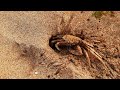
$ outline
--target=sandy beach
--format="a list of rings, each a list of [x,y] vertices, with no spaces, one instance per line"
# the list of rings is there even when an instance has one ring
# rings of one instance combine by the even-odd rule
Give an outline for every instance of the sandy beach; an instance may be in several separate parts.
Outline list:
[[[120,29],[119,31],[120,25],[120,12],[118,11],[114,11],[114,18],[109,15],[104,15],[98,19],[93,16],[94,11],[39,11],[1,11],[0,14],[0,78],[3,79],[94,79],[98,78],[103,79],[120,79]],[[61,33],[61,28],[60,23],[63,18],[66,25],[66,23],[67,23],[73,14],[73,18],[70,24],[70,26],[71,32],[67,32],[67,29],[65,32],[74,34],[75,35],[79,34],[83,30],[85,34],[85,40],[93,45],[95,50],[103,57],[104,57],[109,69],[110,69],[110,72],[105,73],[104,68],[104,67],[93,55],[89,54],[91,61],[92,66],[90,69],[89,67],[86,60],[85,56],[77,56],[73,54],[67,52],[63,53],[61,52],[57,52],[52,48],[49,45],[49,41],[52,35],[56,35],[57,33]]]

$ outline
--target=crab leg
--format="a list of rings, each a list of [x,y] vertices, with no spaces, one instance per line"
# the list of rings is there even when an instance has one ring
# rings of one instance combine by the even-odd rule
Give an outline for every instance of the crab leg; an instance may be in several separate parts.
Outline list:
[[[92,47],[95,47],[93,45],[83,40],[82,41],[84,44],[85,45]]]
[[[77,44],[76,48],[78,51],[81,56],[82,54],[82,50],[80,46],[78,45]]]
[[[102,58],[95,50],[90,47],[87,49],[100,61],[105,67],[106,68],[107,68],[105,64],[105,63]]]
[[[89,67],[91,67],[91,64],[89,56],[86,50],[83,48],[82,51],[83,49],[83,53],[84,53],[88,63]]]
[[[108,69],[109,69],[112,74],[113,75],[114,75],[113,70],[110,68],[109,67],[107,63],[105,65],[105,63],[102,58],[94,49],[90,48],[89,48],[91,53],[100,61],[101,61],[101,62],[104,66],[106,71],[108,71]],[[109,68],[107,68],[107,67],[108,67]]]

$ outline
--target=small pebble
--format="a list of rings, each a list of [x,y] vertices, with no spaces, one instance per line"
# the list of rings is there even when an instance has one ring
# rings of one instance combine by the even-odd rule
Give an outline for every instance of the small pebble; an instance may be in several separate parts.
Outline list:
[[[33,73],[36,75],[39,73],[36,71]]]

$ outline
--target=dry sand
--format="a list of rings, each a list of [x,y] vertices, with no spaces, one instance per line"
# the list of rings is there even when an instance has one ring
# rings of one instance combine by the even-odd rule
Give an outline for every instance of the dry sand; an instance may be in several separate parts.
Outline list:
[[[0,69],[0,78],[3,79],[18,79],[18,78],[22,79],[29,78],[34,79],[32,78],[43,79],[41,78],[48,79],[48,78],[55,79],[73,79],[77,78],[81,79],[100,78],[116,78],[120,78],[120,29],[119,31],[120,25],[120,12],[115,11],[115,17],[106,16],[102,16],[101,19],[96,19],[96,18],[92,16],[93,11],[84,11],[81,13],[80,11],[74,12],[68,11],[70,12],[60,11],[30,11],[32,12],[25,11],[27,12],[19,11],[1,11],[0,14]],[[74,17],[71,26],[72,33],[78,33],[82,30],[86,33],[86,37],[90,37],[85,39],[87,40],[86,41],[90,42],[96,46],[97,46],[96,51],[102,56],[106,58],[110,68],[112,68],[112,73],[109,73],[105,74],[103,68],[102,63],[101,65],[99,61],[91,59],[94,67],[90,69],[86,63],[85,58],[79,57],[77,57],[68,53],[64,55],[61,55],[61,54],[54,51],[49,45],[49,40],[51,36],[52,35],[57,33],[58,32],[57,27],[59,27],[59,23],[62,16],[65,20],[65,22],[67,22],[72,14],[74,14]],[[102,41],[100,43],[96,43],[93,41],[98,40]],[[71,62],[70,63],[70,59],[74,60],[75,63]],[[98,36],[96,37],[91,37],[93,36]]]

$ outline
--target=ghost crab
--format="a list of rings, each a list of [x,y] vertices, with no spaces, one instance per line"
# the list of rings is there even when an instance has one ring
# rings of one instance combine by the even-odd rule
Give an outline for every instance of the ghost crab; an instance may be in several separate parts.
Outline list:
[[[71,29],[70,29],[69,25],[71,21],[73,18],[74,17],[71,17],[68,23],[68,25],[67,23],[65,27],[65,23],[63,17],[61,21],[62,28],[61,31],[62,29],[61,33],[55,35],[51,37],[50,41],[49,43],[51,47],[55,47],[56,50],[61,51],[61,48],[59,47],[69,47],[73,49],[74,48],[77,52],[78,50],[79,55],[83,55],[85,56],[88,63],[89,67],[91,67],[91,63],[88,53],[89,52],[95,57],[105,66],[105,71],[107,68],[104,61],[103,62],[103,58],[93,49],[94,47],[93,45],[87,42],[82,38],[79,38],[82,36],[77,37],[76,35],[70,34],[69,34]],[[83,32],[82,31],[80,35],[82,35]],[[69,49],[69,52],[71,52],[71,49]]]
[[[62,50],[58,47],[73,47],[78,51],[80,55],[84,55],[85,56],[90,67],[91,67],[90,59],[88,53],[89,52],[93,55],[106,67],[104,62],[102,58],[93,48],[94,46],[90,44],[84,40],[81,39],[81,38],[71,35],[56,35],[58,36],[54,36],[52,39],[51,44],[56,46],[54,47],[59,51],[60,51]]]

